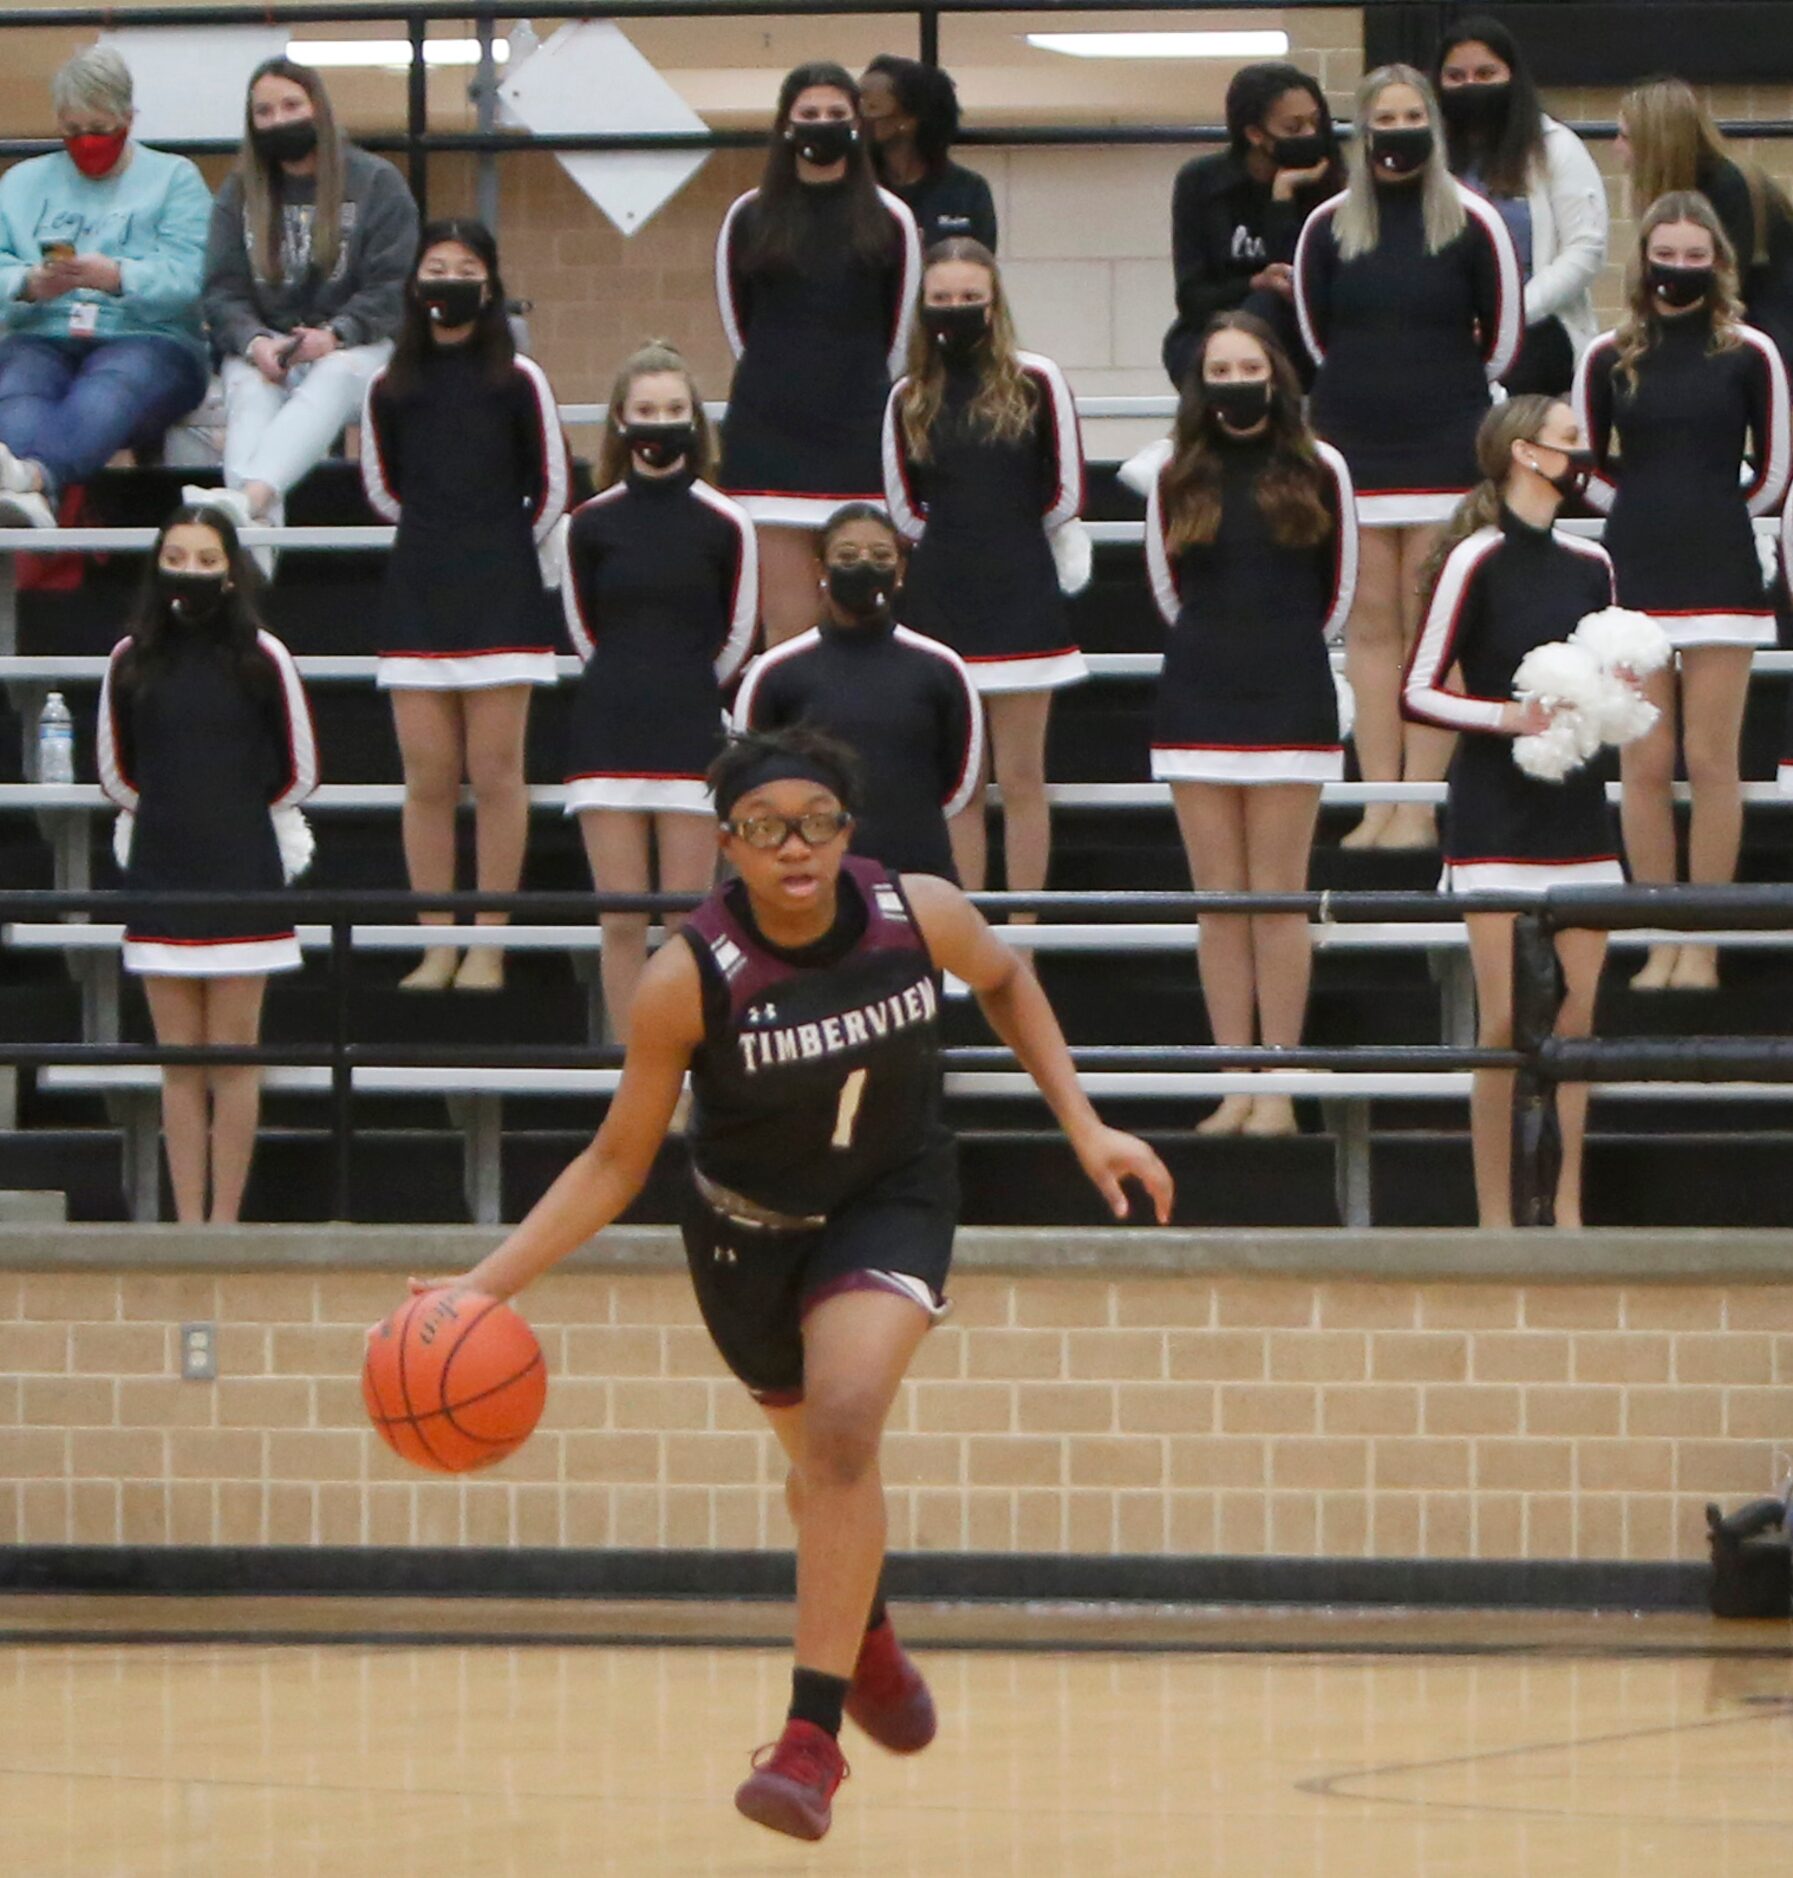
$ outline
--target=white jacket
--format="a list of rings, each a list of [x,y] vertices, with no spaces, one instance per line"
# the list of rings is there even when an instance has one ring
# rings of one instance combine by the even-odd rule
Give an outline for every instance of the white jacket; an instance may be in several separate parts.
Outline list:
[[[1571,129],[1545,114],[1543,118],[1544,161],[1535,172],[1528,196],[1532,233],[1532,273],[1524,288],[1524,317],[1529,327],[1554,314],[1568,331],[1577,359],[1599,331],[1591,289],[1606,260],[1609,216],[1604,181],[1585,145]]]

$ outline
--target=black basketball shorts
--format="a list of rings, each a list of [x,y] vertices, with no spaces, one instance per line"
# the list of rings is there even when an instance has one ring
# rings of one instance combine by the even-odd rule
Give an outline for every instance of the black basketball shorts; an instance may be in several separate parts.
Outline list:
[[[768,1407],[793,1406],[803,1399],[802,1325],[807,1312],[827,1297],[852,1288],[882,1288],[910,1296],[937,1321],[946,1314],[945,1292],[959,1205],[955,1146],[949,1140],[882,1178],[831,1213],[815,1229],[779,1230],[742,1223],[690,1191],[681,1228],[701,1316],[725,1362],[759,1402]]]

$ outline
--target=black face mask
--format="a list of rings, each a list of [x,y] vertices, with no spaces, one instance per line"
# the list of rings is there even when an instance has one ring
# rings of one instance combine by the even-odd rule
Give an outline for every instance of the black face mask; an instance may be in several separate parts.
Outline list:
[[[988,302],[950,306],[923,307],[922,316],[932,342],[949,361],[961,362],[969,359],[988,335],[990,308]]]
[[[827,591],[837,607],[850,618],[865,620],[873,619],[887,612],[895,592],[898,578],[897,569],[862,560],[851,565],[827,565]]]
[[[1209,408],[1215,415],[1217,426],[1222,436],[1251,430],[1270,414],[1271,402],[1271,386],[1268,380],[1231,380],[1222,382],[1204,382],[1203,392]]]
[[[667,469],[691,453],[695,440],[695,423],[689,420],[666,422],[637,422],[624,426],[622,434],[631,452],[652,469]]]
[[[1566,500],[1580,497],[1585,491],[1594,463],[1593,453],[1586,449],[1569,450],[1540,443],[1534,443],[1535,448],[1563,457],[1566,463],[1563,471],[1553,476],[1540,469],[1536,471]]]
[[[1457,130],[1472,133],[1491,133],[1504,126],[1511,94],[1511,85],[1507,82],[1489,83],[1478,82],[1439,90],[1438,96],[1441,112],[1447,124]]]
[[[488,283],[482,280],[434,279],[418,283],[416,295],[425,308],[433,325],[451,328],[463,327],[474,323],[485,303]]]
[[[839,119],[790,124],[784,137],[805,161],[820,167],[832,166],[848,156],[858,142],[858,127],[850,120]]]
[[[1302,171],[1312,169],[1329,156],[1328,139],[1318,131],[1294,136],[1275,139],[1269,148],[1272,159],[1277,169]]]
[[[318,143],[317,126],[311,118],[304,118],[252,129],[251,142],[256,153],[264,162],[273,164],[301,161],[314,153]]]
[[[1706,301],[1712,293],[1716,276],[1715,269],[1710,266],[1683,266],[1652,262],[1646,265],[1645,278],[1649,291],[1669,306],[1678,309],[1690,309]]]
[[[165,569],[158,566],[155,574],[157,591],[177,619],[186,624],[206,624],[220,612],[226,590],[226,576]]]
[[[1405,177],[1413,175],[1423,169],[1431,158],[1434,147],[1433,133],[1429,125],[1372,130],[1369,134],[1369,153],[1373,171],[1382,176]]]

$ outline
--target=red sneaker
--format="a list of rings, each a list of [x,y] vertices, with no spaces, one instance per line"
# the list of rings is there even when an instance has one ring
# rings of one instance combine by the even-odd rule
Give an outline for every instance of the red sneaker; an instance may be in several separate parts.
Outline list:
[[[770,1829],[806,1840],[820,1840],[831,1827],[831,1798],[849,1771],[836,1739],[810,1722],[788,1719],[779,1740],[755,1750],[752,1773],[735,1795],[736,1808],[746,1817]]]
[[[915,1753],[930,1744],[937,1730],[936,1711],[927,1683],[896,1637],[893,1625],[887,1620],[865,1634],[845,1703],[845,1711],[858,1727],[888,1751],[902,1754]]]

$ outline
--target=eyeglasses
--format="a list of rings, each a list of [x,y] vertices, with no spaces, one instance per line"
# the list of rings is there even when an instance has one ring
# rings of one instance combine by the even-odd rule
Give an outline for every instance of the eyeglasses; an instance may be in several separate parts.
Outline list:
[[[777,850],[794,834],[810,847],[819,847],[837,838],[852,824],[854,817],[845,810],[813,811],[797,817],[767,815],[738,820],[727,820],[721,824],[725,831],[742,839],[752,848],[764,851]]]
[[[853,546],[844,546],[836,551],[831,551],[827,561],[830,566],[846,568],[859,565],[862,561],[883,569],[894,569],[899,565],[900,553],[895,547],[878,547],[862,552]]]

